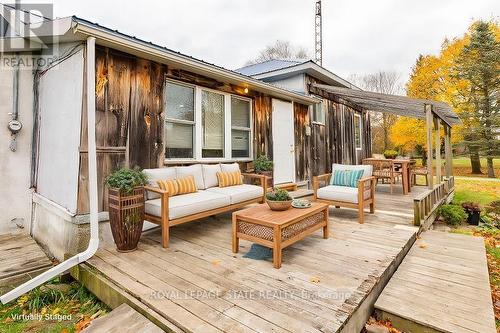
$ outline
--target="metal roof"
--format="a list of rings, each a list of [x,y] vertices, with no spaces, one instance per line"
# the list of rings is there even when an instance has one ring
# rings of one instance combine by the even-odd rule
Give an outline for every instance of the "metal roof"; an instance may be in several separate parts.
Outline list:
[[[245,75],[252,76],[259,74],[265,73],[294,66],[300,64],[308,62],[308,60],[305,61],[303,60],[275,59],[264,61],[259,63],[253,64],[237,69],[235,71]]]
[[[425,105],[432,105],[435,114],[450,126],[460,123],[460,119],[452,110],[451,106],[446,103],[430,100],[412,98],[405,96],[391,95],[351,89],[313,83],[310,87],[323,90],[354,104],[359,106],[364,109],[374,111],[393,114],[421,119],[425,119]]]

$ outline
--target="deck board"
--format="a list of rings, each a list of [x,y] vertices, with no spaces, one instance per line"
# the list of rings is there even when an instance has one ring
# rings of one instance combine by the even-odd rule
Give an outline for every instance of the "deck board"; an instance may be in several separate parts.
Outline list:
[[[144,233],[137,251],[130,253],[118,253],[112,245],[103,246],[85,265],[97,270],[150,310],[154,311],[170,323],[187,332],[341,332],[367,297],[379,284],[387,282],[389,270],[394,269],[395,261],[399,262],[416,238],[417,228],[411,226],[412,216],[412,196],[424,190],[418,188],[410,195],[377,193],[376,214],[365,214],[365,224],[359,224],[356,210],[330,208],[330,238],[325,240],[319,231],[283,250],[283,265],[281,269],[273,269],[271,261],[252,260],[242,256],[250,249],[251,242],[240,240],[240,253],[234,254],[231,250],[231,221],[229,213],[177,226],[171,229],[170,247],[164,250],[160,244],[161,232],[157,229]]]
[[[30,236],[23,234],[2,234],[0,237],[0,295],[8,291],[39,274],[49,269],[52,265],[51,261],[36,242]]]
[[[391,319],[400,325],[395,327],[405,330],[415,326],[428,328],[431,332],[451,332],[456,333],[465,332],[496,333],[491,296],[484,243],[482,238],[434,231],[429,231],[422,234],[420,239],[414,245],[376,302],[375,307],[383,317]]]

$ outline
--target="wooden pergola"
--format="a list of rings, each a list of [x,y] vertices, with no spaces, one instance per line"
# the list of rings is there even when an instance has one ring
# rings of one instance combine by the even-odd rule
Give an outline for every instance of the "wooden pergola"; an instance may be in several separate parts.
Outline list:
[[[433,177],[435,174],[438,185],[443,180],[441,172],[441,143],[440,130],[442,125],[444,132],[445,160],[445,175],[449,180],[452,176],[452,158],[451,135],[451,128],[456,124],[460,123],[458,116],[454,113],[449,105],[445,103],[429,100],[412,98],[404,96],[391,95],[339,87],[315,83],[309,86],[311,92],[320,95],[332,95],[359,107],[366,110],[392,114],[420,119],[425,119],[426,123],[427,143],[427,169],[428,185],[429,189],[434,189],[434,181]],[[436,167],[433,174],[433,150],[435,151]],[[435,144],[433,144],[433,131],[435,134]]]

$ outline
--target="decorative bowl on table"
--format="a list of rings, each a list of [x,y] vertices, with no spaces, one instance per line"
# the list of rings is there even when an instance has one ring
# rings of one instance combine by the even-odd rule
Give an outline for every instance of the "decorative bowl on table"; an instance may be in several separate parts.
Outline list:
[[[286,190],[282,189],[273,189],[272,191],[266,194],[266,202],[271,210],[282,211],[289,209],[292,205],[293,200]]]
[[[292,207],[300,209],[308,208],[311,207],[311,203],[309,200],[305,199],[296,199],[292,201]]]

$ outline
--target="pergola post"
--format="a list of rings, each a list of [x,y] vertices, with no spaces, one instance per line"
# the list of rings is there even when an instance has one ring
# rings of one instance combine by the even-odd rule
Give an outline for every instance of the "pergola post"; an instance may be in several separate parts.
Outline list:
[[[440,119],[437,117],[434,118],[435,128],[435,140],[436,138],[435,145],[435,151],[436,167],[435,165],[436,171],[436,184],[440,184],[442,180],[441,173],[441,148],[440,127]]]
[[[427,143],[427,171],[428,185],[429,189],[433,189],[433,166],[432,168],[433,162],[432,137],[433,125],[433,116],[432,105],[424,104],[425,111],[426,117],[426,121]]]
[[[445,150],[445,169],[446,177],[449,179],[452,175],[453,171],[452,166],[453,168],[452,161],[452,157],[451,136],[451,128],[448,124],[443,124],[444,128]]]

